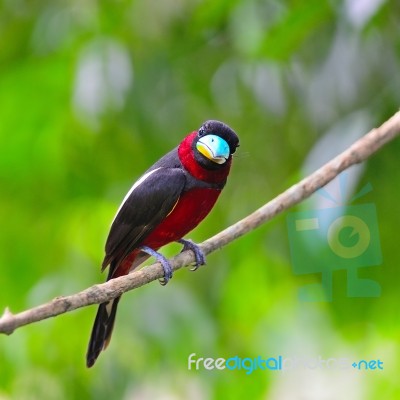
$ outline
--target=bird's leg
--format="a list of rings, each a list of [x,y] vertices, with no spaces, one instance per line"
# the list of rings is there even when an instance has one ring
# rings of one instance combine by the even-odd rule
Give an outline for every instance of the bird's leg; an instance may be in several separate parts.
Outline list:
[[[205,265],[206,263],[205,255],[201,248],[191,240],[180,239],[180,240],[176,241],[184,245],[182,252],[188,250],[194,251],[193,252],[195,256],[195,265],[189,270],[193,271],[197,270],[201,265]]]
[[[164,286],[165,286],[172,277],[173,276],[173,272],[170,264],[166,258],[161,254],[147,246],[142,246],[141,245],[140,250],[155,258],[162,265],[164,272],[164,278],[159,279],[160,284]]]

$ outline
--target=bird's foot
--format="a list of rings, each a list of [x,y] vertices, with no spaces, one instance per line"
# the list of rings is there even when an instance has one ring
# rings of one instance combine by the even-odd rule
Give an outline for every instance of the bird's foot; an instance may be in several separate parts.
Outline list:
[[[164,277],[158,280],[162,286],[165,286],[172,277],[173,276],[173,272],[170,264],[168,260],[161,254],[147,246],[142,246],[141,245],[140,250],[155,258],[162,265],[164,272]]]
[[[202,249],[196,244],[193,241],[189,240],[181,239],[177,241],[182,244],[183,244],[184,248],[183,246],[182,252],[188,250],[194,251],[193,252],[195,256],[195,265],[189,270],[193,271],[197,270],[201,265],[205,265],[206,263],[205,255]]]

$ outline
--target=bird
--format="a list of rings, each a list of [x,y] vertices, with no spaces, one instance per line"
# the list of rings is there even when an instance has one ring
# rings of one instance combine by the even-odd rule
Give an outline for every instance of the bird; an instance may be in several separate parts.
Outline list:
[[[183,250],[192,250],[195,256],[195,269],[205,264],[205,257],[199,246],[190,240],[185,240],[184,236],[195,228],[211,211],[227,181],[232,162],[232,157],[239,145],[239,139],[234,130],[224,123],[216,120],[208,120],[202,124],[200,128],[187,135],[180,144],[152,165],[133,185],[124,198],[112,222],[105,246],[105,255],[102,264],[102,272],[109,266],[107,281],[127,274],[135,269],[151,256],[161,263],[165,276],[159,281],[164,286],[172,276],[172,269],[168,261],[158,250],[167,243],[176,242],[183,244]],[[86,358],[86,364],[88,368],[93,366],[102,350],[106,349],[110,341],[120,296],[99,305],[90,338]]]

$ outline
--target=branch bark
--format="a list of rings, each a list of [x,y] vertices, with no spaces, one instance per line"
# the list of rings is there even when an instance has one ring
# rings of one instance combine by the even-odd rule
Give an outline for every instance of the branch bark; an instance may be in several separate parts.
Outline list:
[[[304,200],[332,180],[341,172],[353,165],[364,161],[386,144],[400,134],[400,112],[397,112],[380,127],[372,130],[353,144],[346,150],[314,172],[273,199],[251,214],[200,244],[200,246],[206,255],[222,247],[262,225],[284,211]],[[131,273],[125,276],[114,279],[102,284],[95,285],[73,295],[58,297],[46,303],[13,315],[7,307],[0,320],[0,333],[11,334],[16,328],[52,317],[83,307],[108,301],[126,292],[137,288],[163,277],[163,270],[159,262]],[[169,260],[174,271],[194,262],[194,254],[190,251],[186,251]]]

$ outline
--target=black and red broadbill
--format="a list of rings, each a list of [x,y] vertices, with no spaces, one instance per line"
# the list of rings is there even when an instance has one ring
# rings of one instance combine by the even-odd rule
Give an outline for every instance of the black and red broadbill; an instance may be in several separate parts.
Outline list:
[[[105,247],[105,256],[102,266],[102,271],[110,264],[107,281],[127,274],[136,268],[152,255],[163,265],[164,277],[161,283],[165,285],[172,276],[172,270],[167,260],[157,250],[170,242],[177,241],[183,244],[185,249],[191,249],[196,257],[196,267],[205,263],[205,258],[199,247],[192,242],[182,238],[199,224],[211,210],[225,185],[231,166],[232,156],[240,142],[235,132],[222,122],[211,120],[204,123],[199,130],[191,133],[174,149],[159,160],[142,175],[126,195],[112,223]],[[101,351],[106,348],[110,340],[120,297],[99,305],[87,352],[87,366],[92,367]]]

